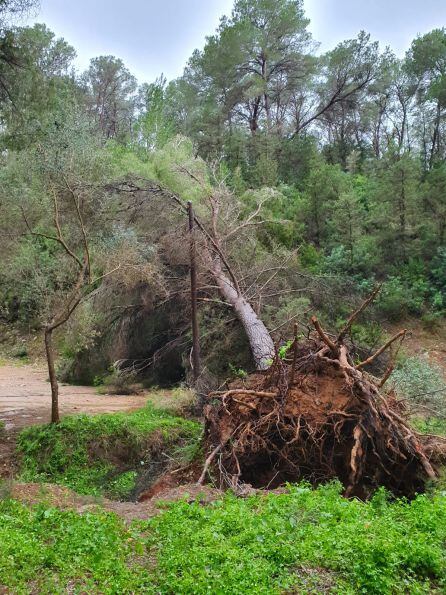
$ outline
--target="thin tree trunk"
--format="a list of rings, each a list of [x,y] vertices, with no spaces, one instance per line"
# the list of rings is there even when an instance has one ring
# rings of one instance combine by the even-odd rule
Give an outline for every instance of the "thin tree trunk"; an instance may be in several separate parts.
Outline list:
[[[256,313],[251,305],[243,296],[238,293],[229,277],[223,273],[219,259],[218,258],[213,261],[213,273],[221,294],[225,300],[231,305],[247,336],[255,364],[258,370],[264,370],[268,368],[274,355],[274,344],[270,334],[266,327]]]
[[[54,351],[52,338],[53,336],[53,328],[46,328],[44,334],[46,355],[51,389],[52,406],[51,411],[51,423],[57,423],[60,421],[59,410],[59,402],[58,397],[59,391],[55,368],[54,357]]]
[[[194,214],[192,204],[189,200],[188,203],[189,226],[190,238],[190,268],[191,290],[191,307],[192,329],[192,337],[193,341],[192,354],[193,376],[195,383],[199,378],[201,369],[200,353],[199,330],[197,311],[197,286],[196,263],[196,251],[194,233]]]

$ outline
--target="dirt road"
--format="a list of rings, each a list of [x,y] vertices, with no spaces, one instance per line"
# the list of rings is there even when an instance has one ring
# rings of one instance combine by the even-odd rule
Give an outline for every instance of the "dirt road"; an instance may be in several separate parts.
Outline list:
[[[5,424],[7,430],[16,430],[29,425],[45,423],[49,421],[51,400],[50,393],[50,386],[47,380],[47,374],[44,368],[27,365],[18,367],[10,365],[0,366],[0,418]],[[128,411],[143,407],[147,400],[145,396],[98,395],[93,387],[60,385],[60,407],[62,415],[77,413],[85,413],[92,414],[121,411]]]

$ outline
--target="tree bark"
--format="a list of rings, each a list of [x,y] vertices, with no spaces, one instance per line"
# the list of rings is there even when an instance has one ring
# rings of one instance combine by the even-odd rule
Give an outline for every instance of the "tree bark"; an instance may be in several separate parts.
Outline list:
[[[191,307],[192,337],[193,341],[192,354],[193,376],[195,383],[199,378],[201,371],[200,345],[199,336],[199,329],[197,307],[197,285],[196,262],[196,250],[194,234],[194,214],[192,204],[189,200],[188,203],[189,226],[190,240],[190,269],[191,291]]]
[[[223,297],[232,307],[236,316],[242,325],[247,336],[257,370],[264,370],[269,367],[274,356],[274,344],[270,334],[263,322],[260,319],[249,302],[241,295],[237,291],[229,277],[225,275],[222,270],[219,258],[213,260],[213,266],[212,271],[220,292]]]
[[[59,423],[60,419],[59,412],[59,407],[58,396],[59,392],[58,387],[58,383],[56,375],[54,359],[54,351],[52,339],[53,329],[51,328],[46,328],[44,334],[45,346],[48,369],[51,388],[51,397],[52,401],[51,414],[51,423]]]

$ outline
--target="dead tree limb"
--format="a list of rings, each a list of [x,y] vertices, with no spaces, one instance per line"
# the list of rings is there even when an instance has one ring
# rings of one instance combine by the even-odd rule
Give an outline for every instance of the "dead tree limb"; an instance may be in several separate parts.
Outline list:
[[[296,321],[294,324],[294,330],[293,353],[293,357],[289,381],[289,387],[292,387],[294,380],[295,373],[297,360],[298,344],[298,325]]]
[[[347,322],[343,328],[340,332],[337,338],[337,343],[340,344],[344,339],[350,330],[353,323],[356,319],[368,306],[375,299],[382,287],[382,283],[374,289],[370,295],[361,305],[356,311],[352,313]]]
[[[327,345],[334,354],[336,354],[338,350],[338,346],[329,338],[323,330],[316,316],[311,317],[311,321],[317,332],[322,341]]]
[[[385,350],[389,348],[391,344],[399,338],[404,337],[407,332],[407,329],[403,329],[396,334],[387,341],[384,345],[368,358],[356,365],[356,369],[360,369],[367,365],[371,364],[374,360],[382,354]]]
[[[192,341],[192,360],[193,376],[195,384],[198,380],[201,372],[199,329],[197,307],[197,282],[196,259],[196,248],[194,234],[194,213],[191,201],[188,201],[189,232],[190,236],[190,272],[191,294]]]

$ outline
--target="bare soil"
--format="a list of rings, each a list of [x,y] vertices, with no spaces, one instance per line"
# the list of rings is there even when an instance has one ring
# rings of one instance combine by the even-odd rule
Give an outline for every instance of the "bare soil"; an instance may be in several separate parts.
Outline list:
[[[12,477],[15,470],[14,452],[15,448],[15,440],[17,432],[27,426],[46,423],[50,421],[50,389],[45,368],[40,365],[29,365],[17,366],[10,364],[0,367],[0,419],[4,424],[4,430],[0,430],[0,478]],[[147,396],[139,395],[98,395],[94,387],[65,385],[60,384],[60,407],[62,416],[77,413],[96,414],[135,410],[144,406],[147,400]]]
[[[414,319],[405,322],[405,325],[409,330],[405,338],[403,345],[406,351],[411,355],[415,355],[425,358],[433,364],[439,366],[446,380],[446,324],[442,322],[437,325],[437,327],[432,330],[423,327],[419,320]],[[388,332],[392,335],[399,329],[399,325],[392,325],[387,328]]]
[[[0,418],[5,424],[6,430],[16,430],[30,425],[46,423],[50,421],[50,389],[45,369],[39,366],[28,365],[20,366],[6,365],[0,367]],[[144,406],[148,398],[141,395],[98,395],[94,387],[66,385],[60,384],[60,407],[62,415],[78,413],[94,414],[136,410]]]
[[[218,489],[193,483],[167,488],[158,492],[153,498],[140,502],[121,502],[109,500],[105,498],[90,496],[82,496],[65,487],[51,484],[25,483],[10,482],[6,488],[10,497],[30,505],[41,503],[63,509],[70,509],[82,513],[98,510],[104,510],[117,514],[128,522],[150,518],[162,512],[165,508],[165,504],[183,499],[190,503],[195,502],[205,504],[218,499],[222,497],[222,492]]]

